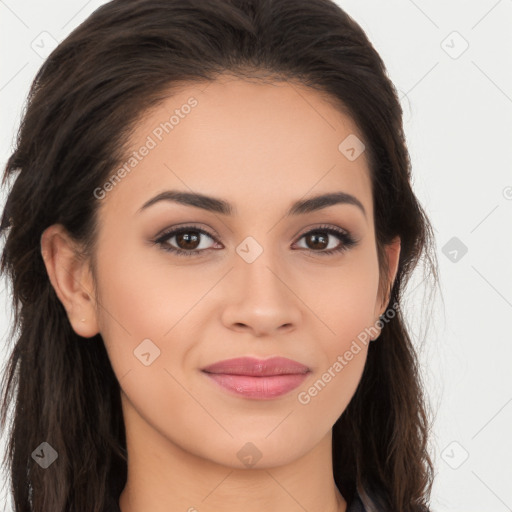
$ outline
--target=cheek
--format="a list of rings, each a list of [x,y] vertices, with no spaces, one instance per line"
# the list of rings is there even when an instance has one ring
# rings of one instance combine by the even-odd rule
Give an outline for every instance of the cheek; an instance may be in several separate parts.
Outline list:
[[[370,337],[372,333],[370,329],[375,323],[374,313],[378,288],[379,275],[376,257],[369,251],[350,260],[346,259],[346,265],[336,270],[331,269],[322,276],[317,273],[315,282],[321,286],[322,293],[310,293],[311,300],[315,302],[312,311],[319,311],[318,317],[322,320],[316,329],[320,357],[314,381],[310,387],[306,389],[303,398],[299,403],[305,404],[327,416],[334,423],[350,401],[357,388],[365,366]]]
[[[99,259],[102,263],[98,267],[100,300],[103,307],[99,311],[102,318],[105,332],[111,327],[124,336],[128,333],[130,337],[153,337],[160,339],[178,322],[183,318],[210,286],[209,281],[200,279],[190,268],[167,265],[165,258],[157,254],[158,249],[144,248],[139,249],[131,247],[124,249],[105,246]]]
[[[132,246],[123,248],[118,237],[116,242],[104,243],[98,254],[98,287],[99,301],[98,314],[100,329],[114,372],[120,381],[130,373],[130,378],[137,378],[141,387],[162,389],[163,384],[155,375],[165,376],[169,381],[169,374],[163,370],[176,367],[176,362],[183,359],[195,340],[191,336],[189,345],[184,331],[197,316],[202,305],[199,301],[208,291],[219,277],[211,275],[211,270],[204,269],[200,273],[197,266],[173,265],[155,249],[144,247],[139,248]],[[182,341],[178,344],[173,344],[170,351],[170,342],[177,337]],[[143,365],[150,361],[150,366]]]
[[[332,357],[333,353],[348,349],[352,340],[356,338],[368,328],[377,320],[374,316],[377,298],[379,277],[376,258],[372,258],[371,254],[358,253],[357,258],[353,258],[338,268],[320,269],[315,271],[310,269],[304,282],[304,295],[310,308],[317,316],[323,332],[322,339],[326,340],[325,351]],[[310,283],[315,283],[313,288]]]
[[[369,337],[364,331],[369,316],[366,295],[361,295],[361,301],[339,299],[336,304],[331,304],[334,309],[337,305],[337,316],[333,315],[331,326],[336,334],[329,333],[325,334],[326,329],[322,327],[324,334],[318,337],[317,355],[319,363],[314,369],[314,374],[300,390],[297,397],[298,408],[311,418],[321,418],[321,423],[314,428],[326,431],[331,428],[348,406],[356,391],[365,367],[368,349]]]

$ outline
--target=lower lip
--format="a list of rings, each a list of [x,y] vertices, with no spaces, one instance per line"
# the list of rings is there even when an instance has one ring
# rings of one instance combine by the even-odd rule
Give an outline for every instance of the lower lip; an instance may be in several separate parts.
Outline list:
[[[293,374],[279,375],[260,377],[224,374],[217,374],[202,372],[222,387],[238,395],[246,398],[261,399],[272,399],[283,395],[299,386],[305,379],[309,372],[305,374]]]

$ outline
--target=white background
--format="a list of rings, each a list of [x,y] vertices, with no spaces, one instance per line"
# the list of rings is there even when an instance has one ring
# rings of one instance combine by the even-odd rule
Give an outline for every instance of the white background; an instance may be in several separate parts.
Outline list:
[[[400,95],[405,114],[404,123],[413,166],[414,188],[435,227],[442,293],[428,309],[422,302],[428,295],[419,273],[408,289],[408,308],[412,335],[420,349],[425,382],[436,417],[430,446],[437,470],[432,499],[432,512],[503,512],[512,510],[512,336],[510,328],[512,313],[512,0],[452,1],[414,0],[337,0],[339,4],[362,26],[384,61]],[[2,168],[11,152],[28,88],[43,60],[39,54],[51,46],[51,39],[61,41],[104,1],[99,0],[35,1],[0,0],[0,23],[1,53],[0,98],[2,118],[0,129],[0,161]],[[2,281],[0,296],[0,326],[1,344],[0,361],[3,365],[10,341],[6,336],[11,319],[10,301]],[[0,494],[0,509],[11,512],[5,476]],[[466,246],[468,252],[454,262],[453,243]],[[2,456],[6,445],[0,444]]]

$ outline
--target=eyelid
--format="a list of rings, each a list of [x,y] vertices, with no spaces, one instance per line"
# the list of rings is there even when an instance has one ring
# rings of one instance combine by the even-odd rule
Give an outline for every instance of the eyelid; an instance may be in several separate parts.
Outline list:
[[[318,255],[331,255],[335,253],[342,253],[349,249],[358,245],[360,241],[360,239],[352,234],[352,232],[344,228],[335,225],[321,224],[323,225],[312,227],[310,226],[298,236],[296,243],[302,239],[303,237],[312,233],[321,232],[326,232],[330,236],[334,236],[340,240],[340,244],[337,248],[319,251],[309,250],[310,253],[318,253]]]
[[[162,248],[168,252],[177,254],[178,255],[182,255],[185,253],[189,254],[200,255],[211,249],[191,250],[180,249],[171,246],[171,248],[164,248],[166,241],[173,238],[182,232],[195,231],[212,239],[216,243],[221,243],[218,241],[219,235],[211,233],[207,230],[196,225],[184,224],[186,225],[176,225],[170,228],[167,228],[162,231],[155,237],[151,240],[154,244],[162,246]]]
[[[296,235],[294,245],[302,239],[306,235],[317,232],[326,232],[330,236],[335,236],[340,242],[336,248],[316,251],[308,248],[300,248],[301,251],[305,251],[322,256],[328,256],[336,253],[340,254],[359,244],[359,238],[353,236],[349,230],[335,225],[324,225],[304,228],[300,235]],[[182,232],[195,231],[211,238],[216,243],[222,243],[214,229],[212,234],[208,230],[193,224],[183,224],[164,229],[152,241],[153,243],[162,246],[164,245],[166,240],[173,238]],[[200,256],[211,250],[216,250],[211,248],[203,249],[193,249],[189,250],[176,248],[171,246],[171,248],[162,247],[166,252],[173,253],[178,256]]]
[[[185,229],[194,230],[205,234],[213,238],[219,239],[220,235],[212,228],[205,228],[201,227],[201,224],[190,223],[181,223],[183,224],[178,224],[162,229],[157,235],[153,237],[153,241],[160,239],[167,236],[172,233],[178,232]]]

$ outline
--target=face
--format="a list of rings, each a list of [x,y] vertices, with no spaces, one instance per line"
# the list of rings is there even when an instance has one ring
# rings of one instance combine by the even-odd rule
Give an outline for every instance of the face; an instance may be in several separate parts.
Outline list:
[[[257,467],[271,467],[301,457],[331,435],[331,429],[355,393],[365,364],[368,346],[361,333],[373,326],[385,307],[378,294],[379,277],[374,227],[370,176],[366,153],[356,144],[364,138],[354,123],[313,90],[283,82],[270,85],[224,77],[206,86],[195,84],[182,89],[145,116],[131,137],[131,148],[138,153],[116,180],[97,191],[100,208],[95,280],[96,303],[91,315],[104,342],[120,385],[126,424],[142,435],[158,438],[161,445],[234,468],[247,466],[245,456],[261,457]],[[202,370],[215,362],[246,356],[263,359],[279,356],[295,361],[308,368],[304,375],[261,377],[212,376]],[[165,197],[146,204],[166,191],[205,195],[219,201],[191,199],[185,204]],[[333,201],[293,208],[294,204],[321,195],[343,193],[353,201]]]

